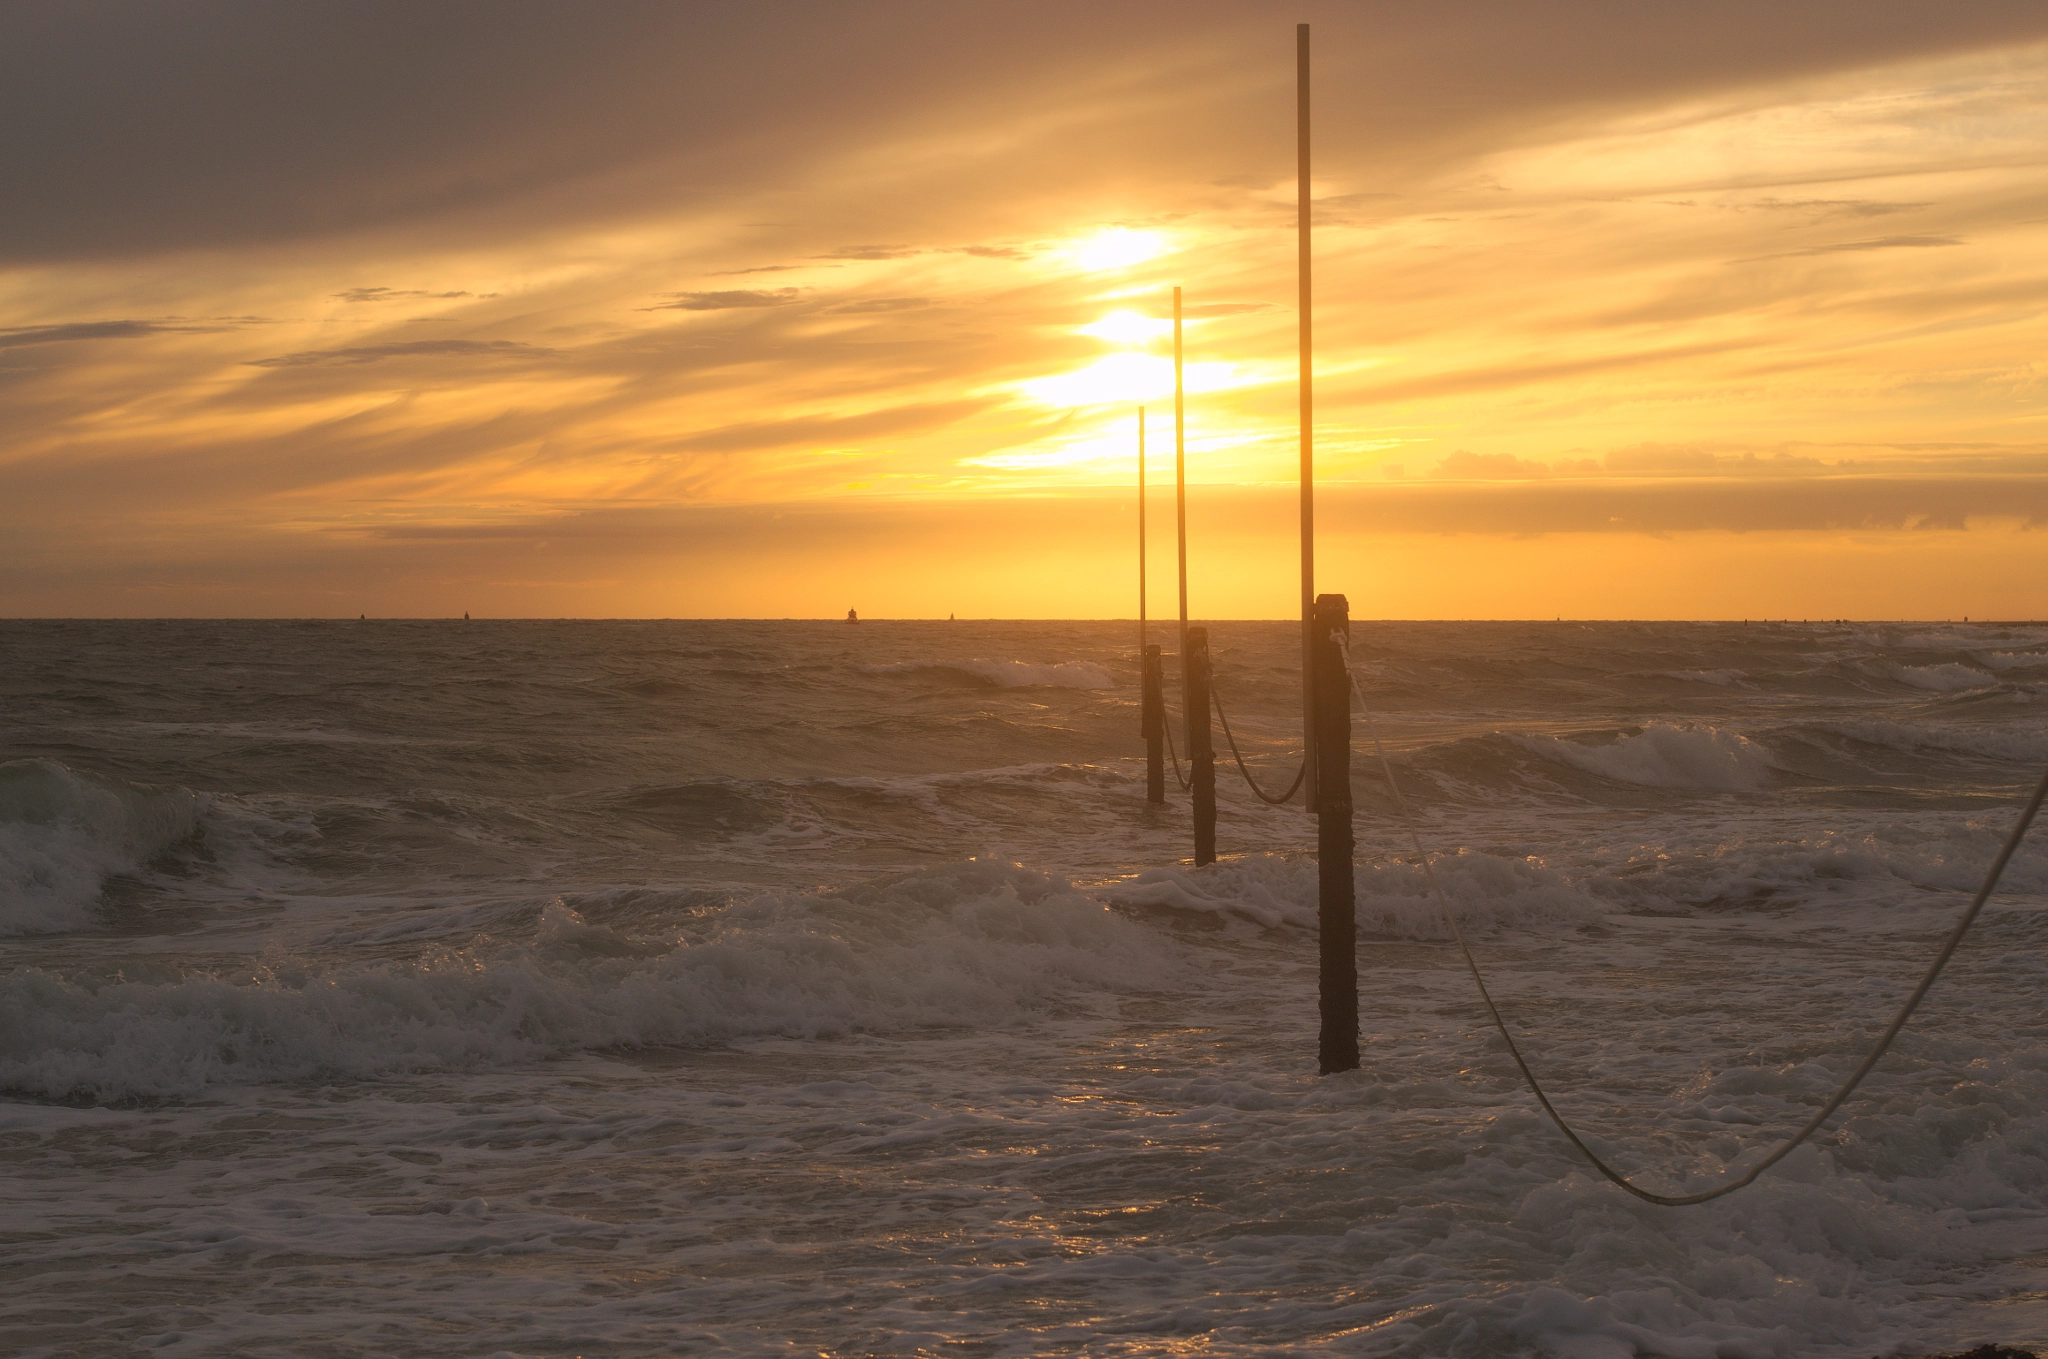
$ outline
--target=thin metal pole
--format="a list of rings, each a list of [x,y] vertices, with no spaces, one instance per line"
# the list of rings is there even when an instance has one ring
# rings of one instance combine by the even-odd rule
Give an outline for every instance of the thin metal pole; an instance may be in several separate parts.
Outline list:
[[[1138,456],[1137,477],[1138,505],[1138,593],[1139,655],[1142,661],[1148,640],[1147,619],[1147,538],[1145,409],[1141,404],[1137,411]]]
[[[1179,614],[1179,649],[1183,659],[1184,679],[1187,651],[1188,603],[1186,514],[1185,509],[1185,466],[1182,319],[1181,287],[1173,288],[1173,337],[1176,501],[1178,552]]]
[[[1310,813],[1318,813],[1321,803],[1316,752],[1316,664],[1314,562],[1314,464],[1313,455],[1310,101],[1310,25],[1297,24],[1297,170],[1299,430],[1300,551],[1304,762],[1303,803]]]

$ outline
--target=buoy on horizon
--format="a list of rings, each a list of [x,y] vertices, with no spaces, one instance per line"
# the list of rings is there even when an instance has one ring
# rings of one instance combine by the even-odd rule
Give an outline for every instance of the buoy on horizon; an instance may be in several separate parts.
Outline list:
[[[466,621],[470,621],[470,615],[466,610],[462,618]]]
[[[849,608],[846,617],[845,622],[852,624],[856,624],[860,621],[857,614],[856,610]]]

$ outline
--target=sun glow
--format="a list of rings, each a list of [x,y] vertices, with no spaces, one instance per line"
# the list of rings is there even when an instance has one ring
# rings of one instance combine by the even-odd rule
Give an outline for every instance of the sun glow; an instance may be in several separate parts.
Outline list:
[[[1016,383],[1015,388],[1042,405],[1064,409],[1092,405],[1137,403],[1163,399],[1173,392],[1173,367],[1171,359],[1135,352],[1108,355],[1081,369]],[[1184,388],[1190,392],[1212,392],[1245,385],[1234,363],[1209,362],[1184,366]]]
[[[1084,271],[1097,272],[1125,268],[1151,259],[1165,252],[1167,243],[1161,233],[1116,227],[1103,229],[1094,236],[1075,243],[1070,249],[1069,256],[1073,264]]]
[[[1172,323],[1168,320],[1145,316],[1129,310],[1118,310],[1089,325],[1078,328],[1078,333],[1114,343],[1130,345],[1142,344],[1171,331]]]
[[[1022,382],[1017,385],[1025,394],[1044,405],[1061,408],[1154,400],[1173,392],[1173,367],[1170,359],[1134,352],[1111,354],[1081,369]]]

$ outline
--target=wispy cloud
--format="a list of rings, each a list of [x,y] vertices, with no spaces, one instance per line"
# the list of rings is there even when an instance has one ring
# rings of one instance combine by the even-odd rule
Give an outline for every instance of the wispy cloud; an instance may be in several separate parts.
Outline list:
[[[173,324],[125,320],[70,323],[30,327],[0,328],[0,348],[61,342],[143,338],[158,335],[181,333],[213,333],[228,328],[220,325]]]
[[[354,287],[332,294],[333,299],[353,303],[371,303],[419,299],[448,300],[463,298],[494,298],[500,294],[494,293],[479,294],[463,290],[437,292],[418,289],[400,289],[378,286],[374,287]]]
[[[531,360],[551,357],[559,351],[525,343],[509,341],[427,340],[296,352],[280,356],[248,361],[249,366],[268,368],[295,368],[328,366],[351,367],[409,358],[490,358]]]
[[[844,302],[828,307],[827,311],[844,314],[881,313],[920,309],[932,306],[932,299],[923,297],[885,297]]]
[[[920,248],[904,245],[867,244],[841,247],[813,257],[821,259],[857,261],[879,261],[905,259],[925,252]]]
[[[706,452],[730,452],[806,446],[829,446],[873,437],[932,430],[958,421],[988,408],[988,399],[972,399],[889,408],[851,416],[813,416],[738,424],[704,431],[673,440],[668,447]]]
[[[779,306],[796,301],[802,292],[799,288],[790,287],[772,290],[733,290],[686,292],[668,295],[672,300],[639,309],[645,311],[673,310],[704,311],[757,308]]]
[[[121,559],[125,579],[156,578],[148,553],[232,556],[255,581],[281,542],[548,517],[560,508],[657,501],[700,508],[736,543],[771,541],[776,513],[714,515],[713,507],[960,497],[976,532],[917,540],[972,575],[1042,579],[1094,551],[1073,536],[1009,534],[998,566],[992,524],[1121,523],[1136,430],[1124,376],[1163,364],[1161,340],[1105,318],[1164,315],[1170,287],[1185,287],[1189,362],[1232,372],[1187,400],[1188,471],[1200,505],[1258,504],[1296,470],[1290,29],[1223,2],[955,7],[933,22],[828,6],[790,33],[764,11],[646,4],[554,21],[547,7],[510,7],[486,34],[446,31],[400,6],[317,22],[288,7],[252,27],[219,13],[107,0],[118,24],[65,10],[0,56],[0,115],[49,135],[0,140],[0,245],[11,327],[0,331],[0,550],[35,538],[63,560]],[[1319,9],[1315,400],[1333,534],[1354,523],[1524,539],[1774,530],[1934,538],[2036,494],[2021,477],[2038,424],[2048,271],[2033,265],[2034,130],[2048,113],[2048,10],[2019,4],[1912,10],[1869,25],[1854,0],[1817,0],[1734,26],[1712,7],[1563,7],[1536,18],[1516,0],[1460,0],[1391,12]],[[1084,248],[1113,226],[1142,227],[1151,253],[1105,264]],[[1045,379],[1088,375],[1057,412],[1020,396]]]
[[[1965,241],[1951,236],[1927,235],[1897,235],[1880,238],[1818,245],[1756,258],[1790,258],[1896,249],[1916,249],[1961,246]]]

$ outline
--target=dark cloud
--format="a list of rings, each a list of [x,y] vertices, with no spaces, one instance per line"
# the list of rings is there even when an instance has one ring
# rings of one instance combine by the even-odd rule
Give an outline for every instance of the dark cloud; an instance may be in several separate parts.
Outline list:
[[[368,365],[392,359],[427,357],[539,359],[555,356],[557,350],[509,341],[429,340],[298,352],[249,362],[249,366],[269,368],[340,367]]]
[[[806,266],[778,264],[737,269],[716,271],[716,276],[735,276],[765,273],[794,271]]]
[[[1744,206],[1767,210],[1797,211],[1814,213],[1823,218],[1836,217],[1871,217],[1925,209],[1933,205],[1928,202],[1898,202],[1857,199],[1810,199],[1788,200],[1766,197],[1752,202]]]
[[[638,309],[644,311],[674,309],[701,311],[771,307],[794,302],[802,290],[792,287],[772,290],[738,290],[687,292],[669,295],[673,300]]]
[[[1788,252],[1776,257],[1801,257],[1836,253],[1908,248],[1934,248],[1963,245],[1963,241],[1955,237],[1930,235],[1897,235],[1877,239],[1825,244]]]
[[[125,320],[98,322],[70,323],[32,327],[0,328],[0,348],[58,342],[140,338],[167,333],[212,333],[231,328],[224,325],[171,324]]]
[[[406,0],[280,5],[263,0],[22,0],[0,8],[0,175],[10,206],[0,217],[0,261],[129,256],[440,223],[469,243],[749,189],[783,189],[817,166],[944,125],[1012,128],[1054,116],[1067,128],[1056,163],[1002,141],[959,158],[1005,178],[1015,193],[1115,191],[1167,164],[1201,182],[1285,174],[1288,135],[1267,105],[1289,78],[1293,19],[1316,23],[1324,163],[1372,173],[1376,185],[1569,118],[1814,73],[1856,71],[1891,60],[2048,37],[2048,10],[2031,0],[1936,6],[1917,0],[1732,0],[1691,8],[1609,0],[1536,7],[1519,0],[1448,0],[1427,6],[1367,7],[1313,0],[1281,19],[1233,0],[1049,0],[1030,6],[963,6],[948,0],[767,1],[741,6],[702,0],[456,0],[425,6]],[[1098,122],[1076,122],[1076,91],[1110,89]],[[901,202],[871,218],[878,234],[918,206]],[[1246,78],[1259,53],[1270,54],[1271,77]]]
[[[382,302],[409,299],[451,299],[473,297],[492,298],[499,294],[476,294],[466,291],[433,292],[416,289],[394,289],[387,287],[355,287],[331,295],[337,300],[354,303]]]
[[[1015,260],[1025,260],[1033,257],[1032,252],[1019,247],[1010,246],[971,245],[957,248],[956,253],[985,258],[997,258]]]

